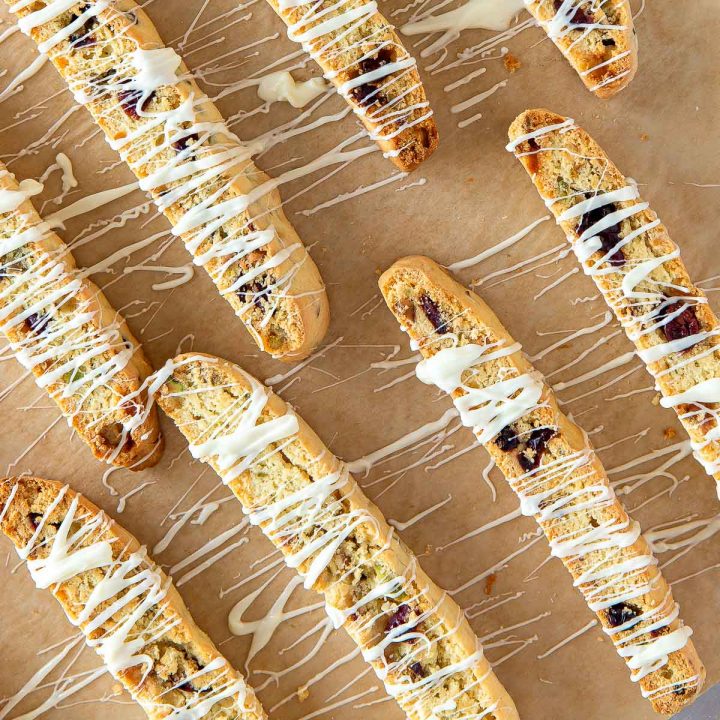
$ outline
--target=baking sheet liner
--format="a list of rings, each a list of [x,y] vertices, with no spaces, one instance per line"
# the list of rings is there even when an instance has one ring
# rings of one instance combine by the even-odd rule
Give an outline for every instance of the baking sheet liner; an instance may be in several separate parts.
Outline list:
[[[125,316],[156,367],[179,350],[197,349],[234,360],[281,391],[340,457],[355,461],[445,415],[448,401],[412,377],[411,350],[376,290],[377,273],[403,254],[424,253],[448,265],[488,250],[547,214],[520,165],[504,149],[508,124],[525,107],[544,106],[574,117],[591,132],[625,173],[636,179],[680,246],[691,273],[710,292],[717,284],[718,143],[717,17],[712,0],[695,0],[691,14],[684,3],[654,0],[638,15],[641,67],[633,85],[610,102],[591,97],[542,32],[523,17],[505,39],[483,30],[466,31],[441,54],[419,60],[441,132],[441,149],[425,166],[406,178],[376,151],[282,186],[287,213],[313,254],[329,287],[332,327],[321,352],[298,371],[261,355],[203,272],[190,276],[187,252],[138,189],[66,221],[63,238],[74,241],[78,263],[99,269],[94,278]],[[294,574],[277,568],[271,546],[256,528],[239,527],[243,513],[210,470],[191,460],[177,431],[163,418],[168,447],[160,465],[139,475],[99,465],[6,350],[0,357],[0,468],[68,481],[135,533],[176,580],[195,618],[239,669],[249,661],[249,677],[272,716],[280,720],[316,717],[373,720],[402,718],[343,632],[325,632],[322,610],[291,613],[318,603],[311,593],[295,589],[282,610],[292,615],[279,624],[266,645],[228,633],[227,614],[240,599],[258,591],[243,619],[262,620]],[[524,718],[645,719],[654,715],[589,612],[559,561],[551,558],[531,519],[516,517],[517,500],[469,433],[452,417],[441,431],[423,436],[358,476],[368,494],[398,526],[430,575],[462,604]],[[671,413],[654,405],[650,379],[636,358],[610,371],[605,363],[631,350],[551,221],[544,220],[517,242],[458,273],[463,282],[480,282],[477,289],[556,387],[565,408],[589,432],[628,507],[658,544],[659,556],[713,683],[720,677],[716,610],[720,606],[718,508],[712,482],[689,456],[683,432]],[[285,36],[283,25],[264,2],[148,2],[147,8],[163,37],[177,48],[242,138],[248,140],[293,122],[296,129],[324,117],[319,127],[281,139],[256,162],[274,176],[307,163],[361,130],[340,99],[330,92],[307,117],[283,102],[264,108],[251,81],[274,69],[292,67],[299,79],[320,74]],[[61,171],[52,170],[37,204],[46,217],[100,191],[134,182],[48,64],[17,85],[13,79],[37,60],[33,43],[17,32],[0,43],[0,156],[20,178],[39,177],[65,152],[79,181],[59,203]],[[0,618],[0,698],[14,698],[37,670],[64,651],[74,632],[49,594],[36,590],[7,540],[1,540],[0,569],[5,600]],[[14,718],[60,699],[42,718],[139,720],[144,714],[106,673],[76,693],[67,692],[93,678],[100,659],[73,646],[13,709],[0,705],[0,717]],[[400,26],[419,8],[391,0],[382,9]],[[502,47],[521,63],[511,74]],[[0,35],[13,23],[3,5]],[[418,54],[427,40],[408,38]],[[362,134],[352,149],[372,145]],[[494,528],[472,532],[507,515]],[[224,541],[207,544],[233,528]]]

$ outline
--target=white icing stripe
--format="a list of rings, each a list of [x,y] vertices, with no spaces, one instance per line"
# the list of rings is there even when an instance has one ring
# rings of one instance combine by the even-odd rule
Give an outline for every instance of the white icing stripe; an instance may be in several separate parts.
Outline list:
[[[464,425],[475,429],[480,443],[488,442],[503,429],[538,406],[542,393],[542,384],[532,375],[526,374],[509,378],[484,388],[471,387],[463,383],[462,376],[476,364],[512,354],[521,350],[518,343],[497,349],[473,344],[444,348],[435,355],[420,362],[416,370],[417,376],[423,383],[435,385],[450,394],[457,390],[464,392],[453,400]]]
[[[69,532],[77,510],[78,502],[77,496],[72,502],[68,512],[56,533],[48,556],[41,559],[27,561],[28,568],[35,583],[38,588],[47,588],[52,585],[66,581],[79,574],[90,570],[106,566],[112,559],[112,549],[108,541],[98,541],[91,545],[75,551],[69,551],[78,541],[78,534],[83,535],[89,531],[84,527],[71,536]]]

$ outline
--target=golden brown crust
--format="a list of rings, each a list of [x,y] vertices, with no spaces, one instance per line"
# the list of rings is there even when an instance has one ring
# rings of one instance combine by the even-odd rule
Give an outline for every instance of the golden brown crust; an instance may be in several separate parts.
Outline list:
[[[594,497],[588,489],[602,487],[610,493],[610,483],[584,432],[559,410],[554,395],[520,351],[472,365],[463,381],[469,388],[487,388],[509,378],[530,375],[543,385],[540,397],[530,410],[484,445],[519,496],[527,496],[528,483],[545,498],[540,507],[560,506],[579,491],[581,500]],[[489,307],[476,295],[458,283],[428,257],[408,257],[397,262],[381,276],[379,284],[388,306],[425,357],[430,359],[444,348],[472,344],[497,348],[514,346],[514,341]],[[632,598],[596,612],[604,629],[617,633],[614,639],[621,644],[640,628],[644,631],[634,642],[648,642],[657,636],[646,619],[624,632],[617,632],[618,618],[655,612],[655,616],[669,619],[661,633],[669,633],[681,627],[679,619],[671,619],[674,606],[670,589],[653,562],[640,572],[614,576],[613,597],[622,596]],[[671,653],[667,665],[639,680],[642,689],[650,698],[657,713],[672,714],[693,700],[702,686],[705,670],[692,644],[689,640],[682,650]],[[597,527],[631,527],[633,523],[616,497],[610,502],[595,503],[590,507],[567,512],[571,505],[563,505],[564,516],[535,516],[551,544],[576,537]],[[561,558],[576,581],[591,568],[603,567],[603,562],[631,561],[652,556],[646,540],[641,535],[630,545],[614,553],[606,549],[594,550],[579,556],[570,555]],[[607,591],[607,578],[597,581],[582,581],[579,586],[589,602]],[[572,468],[543,474],[543,466]],[[529,482],[527,473],[534,471],[539,478]],[[466,392],[458,389],[452,396],[461,397]],[[580,456],[587,460],[573,468]],[[543,439],[544,429],[553,429]]]
[[[222,222],[203,221],[199,230],[213,229],[196,242],[192,228],[180,234],[194,257],[206,256],[201,263],[263,351],[290,362],[307,356],[324,336],[329,320],[328,301],[319,271],[281,209],[281,198],[267,175],[254,166],[250,152],[227,127],[218,110],[197,85],[183,63],[177,69],[178,82],[161,86],[139,104],[142,92],[121,89],[127,78],[138,74],[131,61],[135,50],[158,50],[165,47],[152,22],[133,0],[115,0],[75,33],[47,49],[52,62],[142,183],[178,162],[185,172],[194,160],[207,164],[214,157],[234,155],[236,161],[220,172],[190,167],[188,177],[168,180],[148,188],[161,209],[175,227],[190,213],[207,204],[221,215]],[[56,37],[81,15],[86,4],[81,2],[29,32],[38,45]],[[274,230],[268,242],[251,251],[227,251],[230,240]],[[171,113],[188,104],[192,107],[194,120],[167,119],[157,122],[157,115]],[[26,19],[41,3],[17,9],[17,17]],[[168,192],[184,187],[182,195],[169,204],[165,203]],[[235,205],[241,208],[230,214],[219,209]],[[250,276],[247,282],[236,288],[238,278]],[[226,254],[212,256],[221,247]]]
[[[75,430],[97,458],[136,471],[155,465],[162,455],[163,445],[156,409],[149,405],[143,382],[152,370],[139,344],[126,324],[94,283],[78,274],[73,256],[57,234],[46,228],[28,196],[12,210],[0,214],[0,242],[21,233],[37,229],[37,239],[0,256],[0,264],[6,271],[0,277],[1,301],[4,331],[19,356],[38,356],[53,348],[52,355],[41,360],[25,361],[39,381],[63,365],[84,354],[93,353],[79,367],[50,382],[45,388]],[[127,351],[126,342],[134,352],[120,371],[107,372],[105,381],[90,389],[84,384],[72,393],[68,383],[82,372],[88,373],[119,360]],[[20,186],[0,162],[0,193],[21,193]],[[88,342],[99,344],[107,339],[108,349],[100,352],[87,347]],[[23,322],[13,322],[13,318],[35,307],[35,312]],[[142,420],[129,432],[123,432],[123,426],[132,422],[134,417]],[[67,293],[64,299],[51,300],[64,287]],[[91,317],[77,325],[81,313],[89,313]],[[61,333],[59,328],[71,323],[74,329]],[[51,333],[60,335],[53,341],[46,339]],[[51,275],[56,278],[51,282],[39,280]],[[55,314],[52,318],[45,312],[52,308]]]
[[[608,0],[580,2],[575,0],[568,0],[566,14],[571,24],[559,22],[564,5],[558,0],[532,0],[526,3],[528,9],[562,52],[576,71],[587,88],[600,98],[608,98],[616,94],[631,82],[637,70],[638,58],[637,39],[629,0]]]
[[[312,586],[325,595],[326,604],[341,613],[349,611],[390,578],[404,578],[403,594],[385,595],[361,605],[355,613],[345,617],[344,626],[358,645],[367,651],[381,641],[391,621],[405,605],[411,617],[426,617],[416,629],[427,634],[428,649],[413,656],[414,665],[389,672],[388,681],[395,683],[417,682],[420,675],[469,660],[476,653],[479,643],[459,607],[427,577],[417,563],[417,559],[392,531],[376,506],[367,499],[352,477],[347,476],[347,482],[330,497],[320,515],[331,528],[351,517],[356,519],[352,531],[336,549],[330,562]],[[235,365],[212,356],[194,353],[174,358],[172,374],[160,391],[158,402],[193,446],[215,436],[217,430],[225,437],[238,429],[238,408],[245,407],[251,391],[262,392],[264,388]],[[227,484],[248,512],[256,512],[346,469],[302,419],[297,417],[299,430],[291,439],[270,444],[248,469]],[[397,700],[412,720],[428,720],[431,709],[448,701],[448,693],[454,693],[459,712],[464,709],[468,716],[497,704],[497,708],[486,718],[516,720],[516,709],[484,657],[479,657],[466,671],[453,673],[435,689],[435,695],[424,702]],[[278,546],[286,556],[292,555],[323,534],[322,526],[315,526],[283,534]],[[289,407],[276,395],[267,389],[267,400],[258,419],[259,425],[287,415]],[[383,659],[371,663],[380,671],[396,653],[417,652],[418,646],[397,642],[386,647]],[[222,475],[216,456],[206,460]],[[297,567],[305,573],[314,555]],[[259,523],[267,533],[267,520]]]
[[[177,707],[196,707],[208,698],[208,689],[219,696],[224,685],[235,682],[240,691],[221,699],[198,716],[208,720],[266,720],[266,716],[258,700],[239,674],[223,658],[207,635],[197,627],[179,594],[161,570],[145,556],[145,561],[126,576],[131,577],[142,572],[157,574],[157,588],[167,588],[161,607],[155,603],[134,625],[132,637],[141,636],[147,641],[135,654],[143,653],[153,660],[151,668],[143,680],[143,666],[138,664],[113,674],[141,705],[151,720],[161,720],[170,714],[169,705]],[[145,552],[136,539],[108,517],[90,501],[58,482],[32,477],[8,477],[0,482],[0,528],[20,551],[33,541],[28,561],[47,557],[62,520],[67,516],[73,502],[77,502],[73,532],[83,522],[95,518],[99,521],[90,532],[73,546],[74,551],[86,548],[99,541],[111,544],[113,560],[118,563]],[[72,621],[76,624],[92,591],[105,576],[108,566],[77,573],[68,580],[50,586],[51,591]],[[124,606],[90,632],[87,628],[88,622],[80,622],[89,642],[95,642],[117,630],[119,622],[127,619],[144,594]],[[96,618],[119,594],[99,606],[90,619]],[[160,624],[168,626],[159,636],[149,631]],[[214,662],[219,668],[202,671]],[[42,520],[54,502],[56,507]]]
[[[668,398],[720,377],[720,324],[703,291],[693,284],[676,246],[654,212],[638,197],[613,203],[616,209],[632,212],[614,231],[621,241],[635,233],[634,238],[622,246],[619,255],[603,260],[605,252],[601,249],[583,261],[583,267],[593,279],[648,366],[662,395]],[[523,112],[511,125],[509,135],[514,152],[531,176],[538,191],[557,218],[590,195],[597,196],[629,187],[629,182],[592,138],[568,119],[543,108]],[[717,405],[710,402],[700,405],[680,404],[675,409],[696,448],[696,455],[708,472],[720,483],[720,441],[711,439],[718,426]],[[682,314],[700,341],[680,351],[663,354],[662,348],[676,332],[660,324],[668,313],[668,303],[676,297],[691,304],[691,310]],[[644,302],[629,302],[623,284],[629,270],[649,261],[657,266],[637,285],[636,290],[648,294]],[[578,247],[584,216],[558,221],[574,248]],[[679,335],[691,333],[681,328],[677,328]],[[536,137],[524,139],[529,133]]]
[[[416,65],[392,26],[382,14],[376,10],[360,20],[342,23],[303,45],[320,66],[327,77],[339,88],[364,74],[382,71],[383,66],[399,62],[412,64],[380,78],[368,75],[368,81],[343,91],[345,99],[358,115],[372,137],[402,171],[411,171],[431,156],[438,146],[438,133]],[[339,4],[334,0],[323,0],[282,9],[278,0],[267,0],[290,29],[291,39],[347,13],[369,7],[366,0],[347,0]]]

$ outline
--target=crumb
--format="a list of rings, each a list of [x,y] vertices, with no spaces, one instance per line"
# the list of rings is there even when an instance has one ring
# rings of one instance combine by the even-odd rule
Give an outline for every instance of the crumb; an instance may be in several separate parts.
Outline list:
[[[668,441],[674,439],[677,435],[677,433],[675,429],[671,427],[668,427],[664,429],[663,433],[663,437]]]
[[[466,177],[465,182],[467,184],[471,184],[475,182],[475,178],[471,176],[467,178]]]
[[[300,703],[304,702],[309,696],[309,692],[308,687],[304,685],[297,688],[297,696]]]
[[[493,587],[497,579],[497,574],[493,573],[486,578],[485,585],[485,594],[489,596],[492,594]]]
[[[112,685],[112,690],[113,696],[117,696],[123,694],[123,690],[124,690],[123,686],[118,683],[116,683]]]
[[[425,547],[424,552],[419,556],[421,557],[425,557],[430,555],[434,552],[434,548],[431,544],[427,544]]]
[[[649,135],[646,133],[642,133],[640,136],[640,140],[643,142],[645,142],[649,140]]]
[[[515,56],[511,53],[507,53],[503,60],[505,68],[508,72],[513,73],[517,71],[522,65],[521,61]]]
[[[376,268],[375,270],[375,274],[379,277],[383,274],[383,270],[379,268]]]
[[[651,403],[655,406],[659,406],[661,398],[661,394],[660,393],[656,393],[653,397]]]

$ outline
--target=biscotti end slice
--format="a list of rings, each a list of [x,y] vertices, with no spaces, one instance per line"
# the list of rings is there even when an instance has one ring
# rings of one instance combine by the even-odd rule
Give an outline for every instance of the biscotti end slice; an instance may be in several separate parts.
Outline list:
[[[574,68],[587,88],[598,97],[609,98],[627,86],[636,74],[638,63],[637,39],[629,0],[524,0],[527,8]]]
[[[37,382],[52,398],[81,439],[88,445],[97,458],[117,466],[138,470],[154,465],[161,458],[163,446],[156,409],[149,403],[144,383],[152,369],[124,320],[111,306],[101,291],[77,269],[68,247],[41,219],[30,199],[29,188],[22,184],[0,163],[0,327],[8,339],[16,358],[32,372]]]
[[[194,622],[179,594],[164,573],[154,564],[138,541],[89,501],[60,482],[25,476],[0,480],[0,529],[8,536],[27,565],[38,588],[48,588],[61,605],[71,623],[82,630],[87,642],[103,659],[112,675],[129,691],[151,720],[179,717],[201,720],[266,720],[266,716],[254,693]]]
[[[416,558],[392,530],[376,506],[369,501],[341,461],[336,458],[292,408],[242,369],[216,357],[189,353],[169,361],[158,377],[165,380],[157,401],[189,441],[191,454],[211,465],[238,498],[253,524],[257,524],[303,578],[305,586],[323,594],[327,610],[337,628],[343,625],[410,720],[429,720],[441,716],[446,720],[476,717],[498,720],[518,720],[515,706],[495,675],[461,609],[425,575]]]
[[[262,148],[259,144],[246,145],[239,140],[172,48],[165,47],[149,17],[131,0],[96,3],[17,3],[7,0],[23,31],[47,54],[78,102],[88,109],[113,149],[118,152],[173,226],[173,233],[181,237],[196,264],[206,270],[222,295],[262,349],[279,359],[298,360],[308,355],[324,335],[328,322],[328,303],[324,286],[314,262],[284,214],[277,188],[281,181],[271,179],[256,168],[251,158]]]
[[[690,638],[693,632],[680,621],[678,607],[646,541],[613,492],[605,472],[584,431],[560,411],[551,389],[523,355],[520,348],[487,305],[427,257],[408,257],[397,262],[380,277],[380,287],[387,304],[424,358],[417,368],[418,378],[451,394],[465,426],[470,426],[518,495],[523,514],[534,516],[550,543],[553,555],[561,558],[601,624],[630,668],[632,677],[658,713],[672,714],[691,702],[701,689],[706,673]]]
[[[326,78],[331,81],[365,126],[370,136],[397,167],[406,172],[413,170],[433,154],[438,144],[438,131],[415,61],[389,22],[378,10],[377,4],[355,0],[339,3],[329,0],[317,0],[299,3],[269,0],[272,7],[287,25],[289,37],[299,43],[321,67]]]
[[[552,211],[586,274],[592,278],[645,363],[663,397],[659,404],[674,409],[691,439],[694,456],[717,482],[720,496],[720,324],[704,292],[694,284],[667,229],[640,195],[637,185],[622,174],[599,145],[572,120],[543,109],[526,110],[511,124],[509,149],[522,162],[547,207]]]

